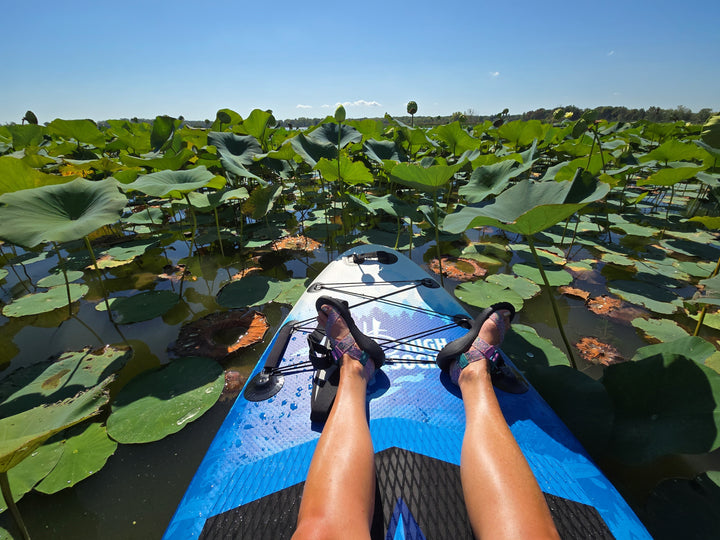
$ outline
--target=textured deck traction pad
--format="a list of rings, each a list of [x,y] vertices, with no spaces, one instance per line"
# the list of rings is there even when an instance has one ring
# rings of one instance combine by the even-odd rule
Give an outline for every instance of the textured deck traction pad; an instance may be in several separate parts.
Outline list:
[[[375,454],[377,477],[376,505],[371,535],[373,539],[393,538],[395,529],[401,524],[407,538],[428,539],[473,539],[464,503],[458,466],[413,452],[393,447]],[[294,532],[304,483],[299,483],[242,506],[208,518],[199,537],[204,540],[247,538],[272,540],[290,538]],[[584,538],[609,539],[613,536],[596,509],[590,506],[545,493],[544,494],[561,537],[569,539]]]

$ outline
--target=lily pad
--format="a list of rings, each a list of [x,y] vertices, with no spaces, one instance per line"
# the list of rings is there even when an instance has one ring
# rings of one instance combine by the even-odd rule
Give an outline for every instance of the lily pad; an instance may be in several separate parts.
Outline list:
[[[306,279],[297,278],[286,281],[281,281],[282,290],[274,300],[276,302],[285,304],[294,305],[304,293],[307,289],[308,284]]]
[[[544,367],[561,365],[566,366],[570,365],[566,355],[548,339],[539,336],[533,327],[513,323],[503,343],[502,349],[508,355],[515,365],[525,373],[532,382],[534,370],[540,367]]]
[[[120,324],[127,324],[146,321],[165,314],[179,302],[179,295],[173,291],[161,290],[159,291],[147,291],[127,297],[114,298],[110,308],[117,314],[115,321]]]
[[[125,191],[132,191],[136,190],[151,196],[181,198],[184,194],[204,187],[221,188],[225,185],[225,178],[213,174],[204,167],[200,166],[193,169],[173,171],[165,170],[141,176],[132,183],[121,185]]]
[[[605,369],[603,382],[614,404],[616,416],[611,450],[621,460],[630,463],[646,462],[666,454],[683,453],[702,453],[711,451],[720,445],[720,409],[717,404],[720,393],[720,374],[678,353],[671,352],[671,343],[653,346],[657,354],[635,361],[611,365]]]
[[[0,281],[4,280],[7,276],[9,272],[5,269],[4,268],[0,268]]]
[[[688,336],[688,333],[672,320],[664,319],[651,319],[637,318],[632,321],[633,326],[643,331],[645,335],[659,340],[663,342],[671,341],[683,337]]]
[[[52,287],[66,284],[65,283],[65,276],[62,271],[58,269],[38,281],[36,286],[43,287]],[[84,276],[84,272],[77,270],[67,271],[67,278],[68,282],[72,282],[76,281]]]
[[[637,361],[660,354],[667,354],[680,355],[692,360],[701,365],[716,352],[714,345],[699,337],[695,336],[684,335],[674,340],[665,343],[649,345],[638,349],[632,360]]]
[[[655,312],[665,314],[672,314],[680,307],[682,307],[682,302],[675,293],[663,288],[657,287],[649,283],[638,281],[625,281],[621,280],[608,283],[608,287],[609,291],[626,301],[631,303],[643,305],[648,309]]]
[[[521,310],[524,303],[522,297],[517,293],[501,285],[484,281],[477,281],[470,283],[464,283],[458,286],[454,292],[455,296],[464,302],[479,308],[483,309],[495,303],[505,301],[511,303],[517,311]]]
[[[217,302],[222,306],[230,308],[235,308],[255,306],[273,302],[283,290],[283,285],[278,281],[266,276],[250,275],[236,281],[234,281],[222,287],[217,296]]]
[[[573,276],[568,272],[561,268],[555,269],[544,267],[544,271],[551,287],[566,285],[569,285],[573,280]],[[512,271],[517,275],[538,284],[542,284],[543,282],[542,277],[539,270],[535,267],[522,264],[516,264],[512,266]]]
[[[51,287],[48,291],[29,294],[15,300],[3,308],[2,314],[7,317],[19,317],[49,312],[68,305],[67,291],[65,286]],[[87,285],[71,283],[69,286],[71,302],[75,302],[85,295],[89,289]]]
[[[158,370],[143,374],[134,379],[120,391],[113,403],[112,410],[107,422],[107,430],[110,437],[121,443],[145,443],[159,440],[180,430],[186,425],[202,416],[218,399],[224,386],[224,370],[218,363],[210,359],[198,357],[183,357]]]
[[[117,443],[108,437],[104,426],[96,422],[72,428],[68,433],[68,438],[61,443],[64,450],[59,460],[50,473],[34,489],[45,494],[51,494],[72,486],[103,468],[107,460],[116,451]]]
[[[497,284],[504,288],[512,290],[525,300],[530,299],[540,293],[541,289],[537,284],[527,279],[506,274],[496,274],[487,277],[486,281]]]
[[[0,196],[0,235],[13,243],[26,247],[33,247],[43,242],[64,242],[80,239],[101,227],[117,221],[128,200],[117,188],[118,183],[111,179],[94,182],[79,178],[68,183],[57,185],[48,185],[30,190],[24,190]]]

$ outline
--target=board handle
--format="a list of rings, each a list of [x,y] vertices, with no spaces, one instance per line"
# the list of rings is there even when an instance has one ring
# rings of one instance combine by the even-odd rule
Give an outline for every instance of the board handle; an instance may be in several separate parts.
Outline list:
[[[284,384],[284,377],[277,369],[284,355],[290,340],[292,334],[296,328],[296,322],[288,322],[278,331],[275,337],[271,348],[267,356],[263,369],[248,382],[243,396],[249,401],[263,401],[277,394]]]

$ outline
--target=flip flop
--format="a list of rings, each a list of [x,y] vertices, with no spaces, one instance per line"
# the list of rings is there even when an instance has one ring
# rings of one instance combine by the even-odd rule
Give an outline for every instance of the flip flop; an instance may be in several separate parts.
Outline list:
[[[468,360],[464,355],[476,341],[483,324],[494,314],[505,309],[510,312],[510,322],[515,317],[515,310],[511,303],[501,302],[492,305],[481,312],[475,319],[467,334],[446,345],[437,355],[436,362],[439,367],[449,374],[456,360],[458,372],[468,365]],[[511,367],[506,364],[498,347],[487,343],[480,338],[478,345],[479,350],[488,361],[488,371],[494,386],[504,391],[517,394],[523,393],[528,390],[528,386]]]

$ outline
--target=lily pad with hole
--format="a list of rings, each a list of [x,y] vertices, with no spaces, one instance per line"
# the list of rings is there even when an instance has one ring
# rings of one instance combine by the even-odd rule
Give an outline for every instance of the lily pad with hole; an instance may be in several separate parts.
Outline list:
[[[150,320],[165,314],[179,302],[179,297],[176,292],[164,290],[158,291],[148,291],[136,294],[132,296],[115,298],[111,304],[111,310],[116,314],[114,320],[120,324],[128,324]]]
[[[51,287],[48,291],[29,294],[19,298],[7,305],[3,307],[2,314],[7,317],[19,317],[49,312],[68,305],[68,299],[66,287],[62,286]],[[89,291],[88,285],[72,283],[69,285],[71,302],[75,302],[81,298]]]
[[[121,443],[145,443],[159,440],[182,429],[186,425],[202,416],[218,399],[224,386],[224,369],[212,359],[197,357],[183,357],[160,369],[140,375],[125,386],[118,394],[112,405],[112,410],[107,422],[107,430],[110,437]]]
[[[230,308],[237,308],[255,306],[273,302],[283,290],[282,283],[266,276],[250,275],[239,280],[229,283],[221,288],[217,296],[217,302],[222,306]]]
[[[102,469],[110,456],[114,454],[118,443],[108,437],[105,426],[97,422],[93,422],[71,428],[67,433],[67,437],[61,444],[64,450],[59,460],[50,473],[34,489],[42,493],[51,494],[72,486]]]
[[[610,451],[620,460],[629,463],[647,462],[664,455],[679,453],[703,453],[711,451],[720,445],[720,408],[717,404],[720,396],[720,374],[675,350],[673,342],[651,346],[655,354],[634,361],[611,365],[605,369],[602,381],[613,401],[616,416]]]
[[[65,276],[61,270],[57,269],[38,281],[36,286],[43,287],[52,287],[66,284],[65,283]],[[67,278],[68,282],[72,282],[76,281],[84,276],[84,272],[77,270],[67,271]]]
[[[631,321],[632,325],[642,331],[645,335],[663,342],[672,341],[679,338],[690,335],[674,321],[666,319],[645,319],[641,317]]]
[[[641,305],[654,312],[668,315],[674,313],[678,308],[682,307],[682,301],[675,293],[664,288],[658,287],[642,281],[633,281],[620,280],[608,282],[608,290],[619,297],[628,302]]]

